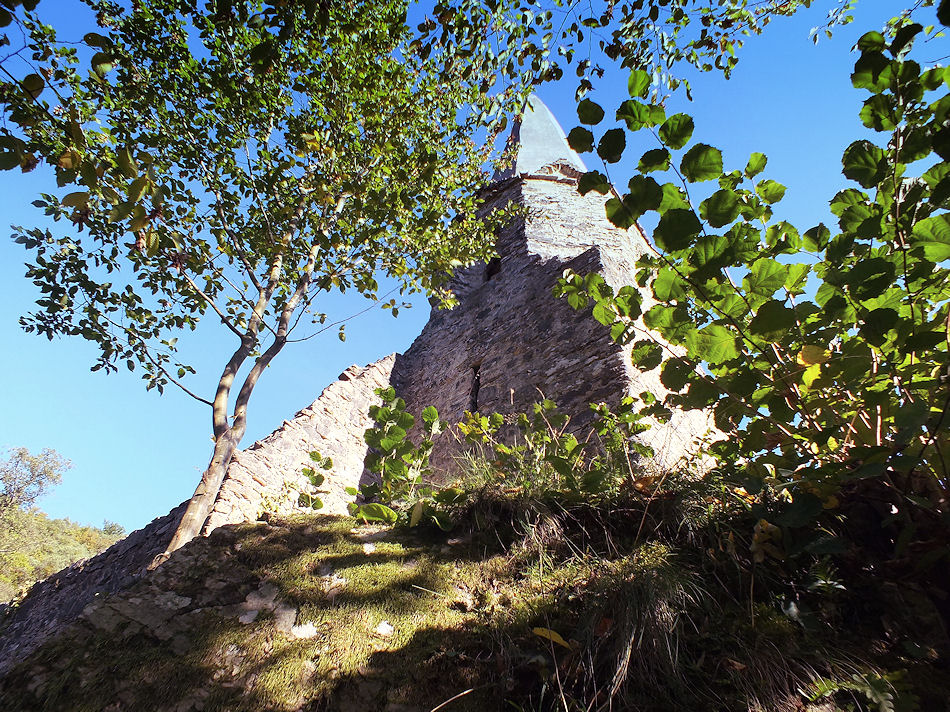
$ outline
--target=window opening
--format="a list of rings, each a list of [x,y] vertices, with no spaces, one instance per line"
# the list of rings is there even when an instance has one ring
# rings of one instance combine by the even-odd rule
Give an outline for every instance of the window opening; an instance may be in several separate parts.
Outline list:
[[[490,259],[486,266],[485,270],[484,281],[487,282],[500,272],[500,258],[495,257]]]
[[[476,412],[478,408],[478,398],[480,387],[480,363],[472,366],[472,383],[470,395],[470,401],[469,408],[470,412]]]

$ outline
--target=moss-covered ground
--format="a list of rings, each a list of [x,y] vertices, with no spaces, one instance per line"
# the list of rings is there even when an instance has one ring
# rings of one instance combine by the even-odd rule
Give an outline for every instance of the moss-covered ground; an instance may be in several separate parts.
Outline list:
[[[946,708],[945,635],[935,629],[922,636],[908,629],[934,609],[928,596],[914,598],[913,586],[890,594],[857,581],[790,599],[791,589],[771,585],[766,571],[752,571],[725,533],[684,520],[674,502],[655,501],[651,511],[620,501],[567,508],[485,496],[459,512],[456,530],[390,530],[357,525],[353,520],[318,516],[221,529],[208,539],[193,542],[145,580],[108,601],[25,660],[0,683],[0,707],[5,710],[81,712],[318,710],[412,712],[487,710],[898,710]]]

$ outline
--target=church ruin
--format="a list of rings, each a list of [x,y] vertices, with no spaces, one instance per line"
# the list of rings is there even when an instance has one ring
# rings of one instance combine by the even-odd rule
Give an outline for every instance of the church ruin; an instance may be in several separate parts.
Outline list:
[[[312,403],[271,434],[235,455],[204,530],[205,534],[222,525],[256,520],[264,509],[289,512],[297,506],[288,484],[299,483],[313,449],[332,458],[334,465],[325,485],[323,513],[344,514],[352,497],[344,491],[361,483],[366,446],[362,435],[371,425],[368,408],[379,400],[374,390],[392,385],[414,415],[433,404],[444,420],[456,424],[467,410],[507,413],[525,412],[542,397],[553,399],[579,429],[591,419],[590,402],[616,403],[625,396],[651,391],[659,397],[667,391],[659,382],[659,370],[642,374],[632,365],[629,350],[611,341],[608,328],[552,296],[552,289],[566,268],[580,273],[599,272],[614,289],[633,282],[634,263],[649,247],[639,229],[619,230],[605,219],[605,197],[593,192],[581,197],[576,183],[585,168],[550,111],[534,96],[512,134],[513,163],[497,173],[485,196],[489,207],[515,202],[525,207],[525,216],[511,222],[498,236],[496,259],[460,270],[451,283],[460,303],[452,310],[434,309],[425,328],[405,354],[393,354],[367,366],[349,368]],[[73,566],[37,585],[7,622],[0,646],[0,675],[17,658],[36,648],[45,638],[77,616],[98,593],[119,590],[141,576],[154,556],[162,552],[182,510],[181,506],[91,560]],[[642,435],[655,450],[660,463],[671,467],[711,428],[704,412],[680,413]],[[460,445],[448,432],[436,444],[434,463],[450,467]]]

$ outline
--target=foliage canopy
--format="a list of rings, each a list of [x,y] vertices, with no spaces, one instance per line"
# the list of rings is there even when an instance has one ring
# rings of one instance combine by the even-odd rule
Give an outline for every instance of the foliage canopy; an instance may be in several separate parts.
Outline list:
[[[425,291],[444,302],[452,299],[443,284],[452,268],[488,254],[493,221],[476,219],[485,153],[471,138],[479,118],[466,107],[482,102],[478,76],[456,77],[450,51],[411,45],[404,2],[319,3],[150,1],[125,8],[118,4],[88,0],[103,33],[87,33],[79,47],[63,41],[29,9],[7,17],[25,33],[25,44],[3,62],[21,73],[4,87],[3,104],[9,121],[0,140],[3,168],[50,163],[65,194],[47,193],[34,203],[64,229],[17,228],[15,237],[33,256],[27,275],[42,291],[37,310],[22,319],[25,329],[49,336],[78,335],[96,344],[101,354],[93,369],[141,368],[149,389],[173,383],[212,407],[215,454],[195,499],[212,499],[246,424],[248,401],[259,378],[299,325],[324,323],[317,299],[329,290],[353,290],[376,301],[380,274],[395,279],[403,291]],[[178,334],[195,329],[206,314],[233,335],[213,397],[202,397],[182,382],[195,368],[178,356]],[[191,531],[204,520],[196,510]],[[398,313],[395,298],[386,305]]]
[[[839,504],[840,493],[881,481],[901,527],[898,553],[913,540],[931,538],[946,515],[950,480],[948,441],[950,313],[950,214],[948,119],[950,75],[944,67],[922,68],[914,58],[914,42],[941,34],[899,15],[883,33],[867,32],[858,42],[859,57],[851,77],[854,87],[869,94],[859,115],[864,126],[883,135],[884,141],[856,140],[843,152],[842,173],[857,185],[840,191],[829,203],[838,220],[837,232],[822,223],[806,230],[770,218],[786,187],[762,175],[768,158],[754,152],[743,169],[725,170],[720,149],[691,141],[694,121],[684,113],[667,117],[662,106],[646,103],[644,90],[619,105],[615,116],[630,131],[652,132],[657,146],[643,155],[624,195],[607,200],[607,215],[618,227],[632,227],[643,215],[655,214],[654,251],[639,262],[638,287],[651,289],[654,301],[646,302],[637,288],[623,288],[616,294],[595,275],[566,274],[558,290],[581,309],[593,298],[595,317],[610,327],[615,340],[632,345],[633,363],[646,370],[661,369],[661,381],[673,394],[647,410],[661,419],[673,408],[710,408],[720,430],[730,436],[711,445],[725,473],[743,489],[762,518],[784,526],[802,527]],[[605,160],[624,149],[607,129],[597,150]],[[599,190],[604,176],[592,171],[581,183]],[[661,184],[650,174],[670,170],[672,180]],[[577,107],[581,123],[588,123],[591,110]]]

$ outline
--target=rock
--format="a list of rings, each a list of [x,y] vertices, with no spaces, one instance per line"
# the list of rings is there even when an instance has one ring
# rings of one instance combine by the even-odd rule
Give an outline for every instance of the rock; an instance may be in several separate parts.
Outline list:
[[[290,634],[293,630],[297,615],[297,610],[288,604],[282,603],[276,607],[274,611],[275,623],[278,630],[285,633]]]
[[[316,637],[319,633],[317,626],[312,622],[308,622],[292,626],[290,632],[293,637],[299,639],[308,639]]]

